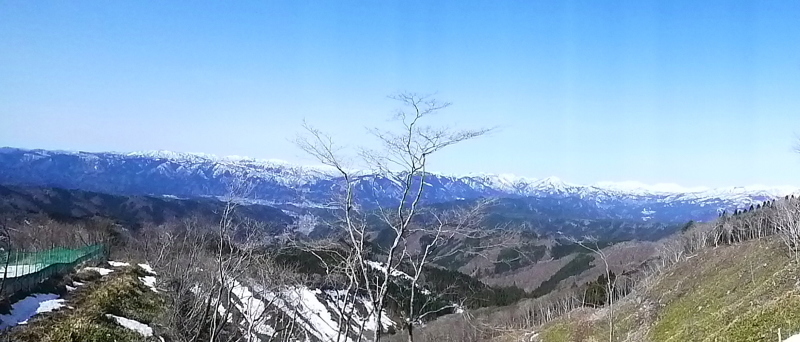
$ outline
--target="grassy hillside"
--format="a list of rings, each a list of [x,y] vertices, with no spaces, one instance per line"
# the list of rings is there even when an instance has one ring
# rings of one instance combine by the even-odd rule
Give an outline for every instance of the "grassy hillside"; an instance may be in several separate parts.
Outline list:
[[[615,306],[613,315],[614,341],[777,341],[780,333],[782,339],[800,331],[800,269],[787,255],[783,244],[775,238],[704,250],[655,277],[640,291],[622,300]],[[538,330],[540,340],[549,342],[568,341],[607,341],[609,308],[598,310],[579,310],[573,314],[545,325]]]
[[[420,341],[454,342],[571,341],[628,341],[632,342],[691,341],[782,341],[800,333],[800,201],[793,198],[766,203],[745,212],[724,216],[713,222],[689,225],[679,233],[662,240],[650,243],[621,243],[605,248],[605,258],[615,276],[616,288],[613,305],[607,305],[604,275],[596,276],[596,281],[582,277],[569,277],[545,296],[523,300],[513,305],[475,310],[462,317],[452,316],[433,322],[419,332]],[[571,266],[586,265],[568,257],[553,260],[574,260],[553,273],[552,283]],[[455,326],[467,329],[456,338],[449,337]],[[651,256],[647,262],[638,264],[633,254]]]
[[[165,305],[163,299],[139,279],[150,274],[137,266],[121,268],[106,276],[102,277],[94,271],[86,271],[73,274],[67,283],[72,285],[72,280],[84,282],[72,293],[65,293],[67,307],[50,314],[37,316],[27,324],[18,326],[6,332],[8,341],[22,341],[95,342],[159,341],[154,337],[145,337],[131,330],[121,326],[107,315],[112,315],[129,318],[145,324],[153,323]]]

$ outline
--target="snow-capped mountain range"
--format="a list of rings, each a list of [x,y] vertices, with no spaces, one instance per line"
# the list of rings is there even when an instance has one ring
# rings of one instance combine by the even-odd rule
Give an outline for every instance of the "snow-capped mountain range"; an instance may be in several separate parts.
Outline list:
[[[135,152],[131,153],[31,150],[5,147],[0,149],[0,184],[47,186],[120,194],[152,195],[188,197],[222,196],[228,194],[229,184],[236,179],[246,179],[253,188],[249,198],[271,204],[291,204],[303,206],[327,205],[341,183],[333,171],[324,167],[300,166],[277,160],[261,160],[237,156],[223,157],[194,153],[181,153],[166,151]],[[691,219],[708,219],[716,216],[719,210],[741,208],[797,192],[797,187],[777,187],[685,188],[673,184],[647,185],[636,182],[604,182],[591,185],[570,184],[554,177],[535,179],[503,174],[478,174],[456,175],[432,174],[425,180],[428,187],[424,200],[430,204],[487,197],[500,197],[551,199],[563,204],[624,213],[608,215],[613,218],[630,218],[640,220],[658,219],[679,221]],[[362,173],[358,176],[357,192],[364,203],[390,203],[397,200],[400,188],[397,176]],[[671,210],[673,213],[664,218],[658,215]]]

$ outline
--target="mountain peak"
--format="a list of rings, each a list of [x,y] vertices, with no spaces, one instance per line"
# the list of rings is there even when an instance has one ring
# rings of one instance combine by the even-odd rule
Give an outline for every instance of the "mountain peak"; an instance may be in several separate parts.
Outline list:
[[[636,181],[628,181],[616,182],[604,181],[593,184],[594,188],[595,187],[619,191],[637,193],[672,194],[681,193],[695,193],[709,191],[713,189],[706,187],[685,187],[672,183],[660,183],[652,185]]]
[[[437,190],[444,193],[438,194],[442,199],[505,196],[574,195],[588,198],[631,197],[678,198],[682,200],[705,201],[712,199],[725,199],[743,205],[769,198],[781,197],[798,192],[796,187],[776,187],[756,186],[719,188],[699,187],[686,187],[669,183],[650,185],[635,181],[611,182],[599,182],[592,185],[580,185],[565,182],[561,179],[553,176],[539,179],[522,177],[511,174],[475,174],[446,176],[432,172],[432,176],[449,185]],[[107,152],[103,153],[32,150],[1,148],[0,153],[6,156],[1,162],[12,165],[0,164],[0,168],[17,169],[32,161],[59,155],[79,156],[83,159],[96,161],[100,159],[109,165],[120,159],[132,159],[169,160],[171,164],[157,163],[159,169],[151,172],[160,173],[168,172],[173,177],[192,177],[198,175],[205,177],[233,177],[294,187],[305,186],[324,180],[334,179],[338,176],[325,167],[302,166],[279,160],[268,160],[237,156],[220,157],[202,153],[188,153],[160,150],[125,153]]]
[[[554,176],[550,176],[550,177],[543,178],[538,180],[537,183],[545,185],[548,185],[561,187],[567,184],[560,178]]]

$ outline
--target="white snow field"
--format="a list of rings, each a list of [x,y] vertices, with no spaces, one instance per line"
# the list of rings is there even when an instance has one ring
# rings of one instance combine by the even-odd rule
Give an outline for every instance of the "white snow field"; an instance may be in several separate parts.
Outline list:
[[[157,293],[159,292],[156,288],[155,286],[156,282],[156,278],[153,276],[146,276],[144,277],[139,277],[139,280],[145,285],[149,287],[152,291]]]
[[[60,299],[59,295],[53,294],[33,294],[13,304],[9,315],[0,315],[0,330],[4,330],[17,325],[26,324],[29,319],[40,313],[51,312],[64,306],[64,299]]]
[[[232,286],[232,292],[239,300],[241,304],[236,303],[237,308],[243,316],[244,320],[243,324],[247,324],[244,327],[245,334],[249,339],[253,339],[253,333],[266,335],[272,337],[275,333],[275,329],[267,324],[265,320],[269,318],[265,315],[267,308],[266,304],[261,300],[255,297],[248,287],[243,285],[235,280],[231,280]]]
[[[255,338],[255,333],[271,337],[275,334],[275,328],[271,326],[273,315],[279,312],[295,320],[296,324],[310,337],[320,341],[334,341],[339,340],[345,342],[353,341],[350,336],[337,336],[347,328],[339,326],[338,320],[332,313],[342,309],[352,313],[353,319],[350,331],[360,330],[362,325],[365,331],[376,329],[375,315],[361,315],[359,311],[354,309],[351,302],[344,308],[343,301],[338,298],[345,294],[335,291],[324,291],[303,286],[296,286],[277,291],[270,291],[257,284],[245,285],[235,280],[231,280],[232,294],[239,300],[234,302],[236,309],[244,316],[241,324],[246,336],[251,339]],[[381,319],[383,328],[396,325],[385,313]],[[355,298],[356,304],[362,308],[369,308],[369,299]]]

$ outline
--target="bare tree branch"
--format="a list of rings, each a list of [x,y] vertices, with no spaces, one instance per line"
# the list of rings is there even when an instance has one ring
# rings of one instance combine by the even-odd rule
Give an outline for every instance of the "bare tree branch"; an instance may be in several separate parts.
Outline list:
[[[367,167],[377,175],[397,180],[398,197],[395,204],[388,206],[384,203],[376,203],[377,209],[369,213],[358,205],[364,202],[354,187],[361,180],[353,176],[344,165],[343,149],[338,147],[330,136],[304,123],[306,134],[295,139],[297,146],[324,164],[333,167],[341,175],[343,194],[340,205],[342,216],[334,227],[344,232],[351,252],[345,257],[340,270],[349,275],[354,287],[366,289],[372,304],[371,312],[375,315],[378,326],[373,336],[373,341],[380,341],[383,328],[379,325],[385,308],[392,276],[407,264],[412,268],[411,299],[407,322],[409,341],[413,341],[413,323],[432,313],[420,314],[413,304],[425,265],[430,263],[429,259],[439,244],[467,231],[466,227],[472,227],[481,220],[474,219],[482,210],[466,211],[450,217],[433,215],[433,225],[429,227],[419,225],[416,220],[421,214],[430,212],[422,209],[427,177],[429,160],[432,155],[452,145],[487,134],[491,129],[462,130],[424,125],[425,119],[452,105],[447,102],[440,102],[431,96],[412,93],[399,93],[389,97],[401,103],[402,108],[395,112],[394,118],[400,123],[396,130],[374,128],[367,130],[378,142],[378,148],[360,148],[357,154]],[[389,244],[386,250],[385,272],[378,272],[377,277],[372,276],[372,260],[367,259],[370,247],[370,236],[369,214],[379,220],[390,232]],[[409,239],[416,235],[429,235],[433,240],[418,250],[409,250]]]

